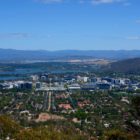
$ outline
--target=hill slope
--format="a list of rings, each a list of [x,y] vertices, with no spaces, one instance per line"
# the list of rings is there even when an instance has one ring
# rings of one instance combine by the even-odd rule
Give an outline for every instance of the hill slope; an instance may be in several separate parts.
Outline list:
[[[77,130],[74,126],[69,124],[69,125],[62,124],[59,122],[58,121],[59,125],[57,123],[55,124],[41,125],[37,124],[39,125],[36,127],[32,127],[28,128],[28,129],[23,127],[16,122],[12,120],[8,117],[4,115],[0,115],[0,139],[1,139],[5,140],[8,136],[10,139],[19,140],[85,140],[89,139],[88,136],[83,135],[80,131]]]
[[[128,59],[112,63],[113,64],[110,64],[109,70],[112,71],[116,72],[131,73],[139,73],[140,71],[140,58],[136,58],[132,59]]]

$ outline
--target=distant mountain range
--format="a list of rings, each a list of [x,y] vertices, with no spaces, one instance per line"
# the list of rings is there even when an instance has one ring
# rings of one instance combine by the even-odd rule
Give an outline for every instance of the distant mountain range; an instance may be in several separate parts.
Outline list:
[[[19,61],[42,61],[59,60],[77,59],[87,59],[91,58],[104,59],[109,59],[118,60],[132,58],[140,57],[140,50],[117,50],[119,51],[111,50],[65,50],[55,51],[37,50],[23,50],[5,49],[0,49],[0,61],[16,61],[14,62]]]
[[[109,68],[110,71],[118,72],[125,73],[140,73],[140,58],[135,58],[133,59],[128,59],[119,61],[109,64],[110,65]]]

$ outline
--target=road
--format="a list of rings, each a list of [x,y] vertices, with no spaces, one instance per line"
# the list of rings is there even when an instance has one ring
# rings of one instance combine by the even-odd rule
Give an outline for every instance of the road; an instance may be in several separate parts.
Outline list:
[[[51,107],[51,99],[52,93],[50,91],[48,94],[48,111],[50,111]]]
[[[48,104],[47,106],[48,100],[48,93],[46,93],[48,92],[44,93],[44,99],[43,110],[46,111]]]

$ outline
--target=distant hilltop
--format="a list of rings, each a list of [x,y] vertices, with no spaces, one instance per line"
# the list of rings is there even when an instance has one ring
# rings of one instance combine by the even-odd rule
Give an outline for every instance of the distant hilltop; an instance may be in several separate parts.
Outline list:
[[[0,62],[9,62],[16,61],[14,62],[21,61],[53,61],[58,60],[62,61],[64,60],[81,59],[79,60],[86,59],[104,59],[119,60],[133,58],[140,57],[140,50],[62,50],[56,51],[38,50],[23,50],[5,49],[0,49]]]
[[[140,73],[140,58],[135,58],[131,59],[128,59],[119,61],[112,63],[109,65],[109,69],[108,70],[116,72],[127,73],[136,73],[134,74],[139,73]]]

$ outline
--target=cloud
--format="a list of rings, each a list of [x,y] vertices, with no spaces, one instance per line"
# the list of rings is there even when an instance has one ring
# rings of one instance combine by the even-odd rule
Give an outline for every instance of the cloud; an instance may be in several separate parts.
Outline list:
[[[125,2],[123,5],[127,7],[127,6],[131,6],[131,3],[129,2]]]
[[[46,4],[56,3],[60,3],[64,1],[65,0],[36,0],[34,1],[40,2]]]
[[[140,36],[130,36],[125,38],[128,40],[140,40]]]
[[[95,5],[104,4],[121,3],[125,4],[123,5],[125,6],[129,6],[131,3],[128,2],[128,0],[73,0],[76,2],[78,2],[82,4],[85,3],[90,3]],[[40,2],[46,4],[59,3],[68,2],[72,2],[74,1],[72,0],[35,0],[33,1]]]
[[[97,5],[102,4],[106,4],[119,3],[124,3],[125,2],[126,4],[126,0],[91,0],[92,4]]]
[[[30,38],[39,39],[45,39],[53,37],[53,35],[51,34],[47,34],[43,35],[35,34],[24,33],[20,33],[16,32],[18,33],[14,32],[16,33],[0,33],[0,40],[7,39],[5,40],[14,39],[32,39]]]
[[[81,4],[84,4],[85,2],[85,0],[79,0],[80,5]]]
[[[140,24],[140,20],[136,20],[136,23]]]
[[[0,39],[15,39],[13,38],[18,39],[22,39],[29,38],[31,36],[27,33],[0,33]]]

